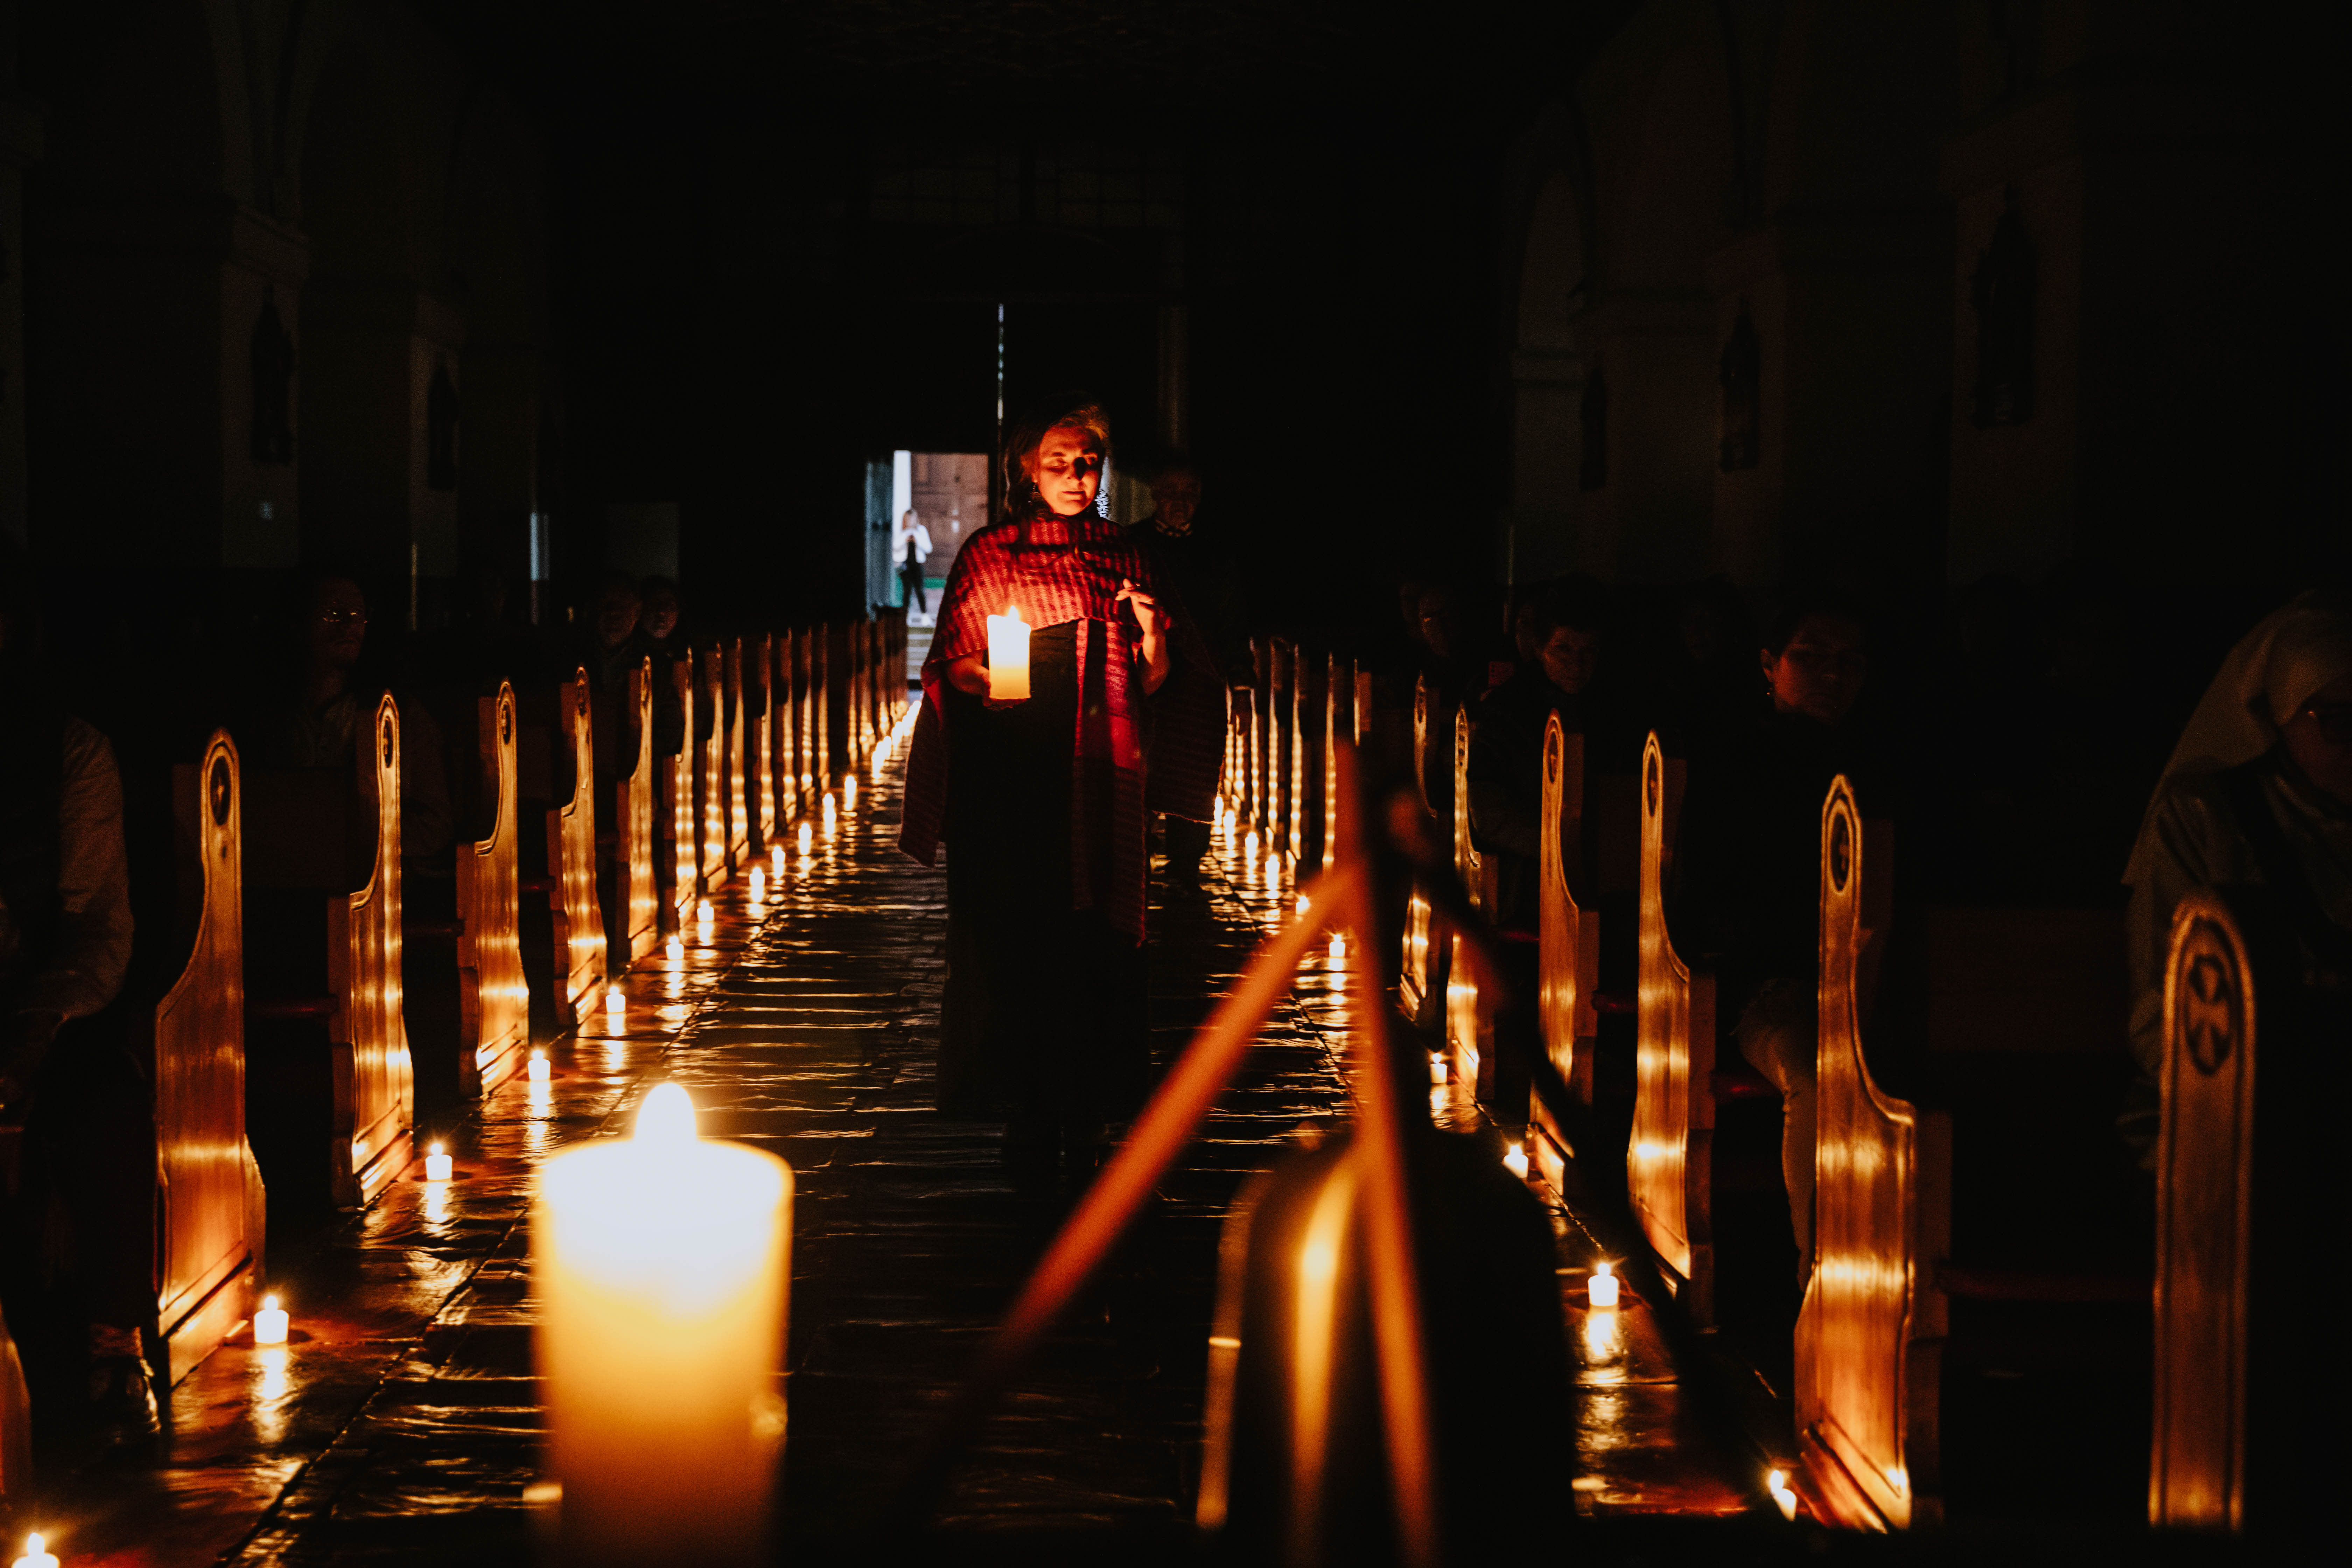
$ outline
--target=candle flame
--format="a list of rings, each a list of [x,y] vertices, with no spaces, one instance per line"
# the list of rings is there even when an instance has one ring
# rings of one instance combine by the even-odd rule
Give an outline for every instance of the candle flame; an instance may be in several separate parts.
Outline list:
[[[265,1296],[263,1306],[266,1310],[279,1310],[279,1299],[276,1294]]]
[[[1599,1277],[1606,1278],[1612,1275],[1612,1265],[1605,1261],[1596,1262],[1594,1268],[1594,1274]]]
[[[436,1142],[428,1146],[428,1154],[432,1156],[440,1156],[446,1152],[444,1144]]]
[[[1008,604],[1006,614],[1007,618],[1015,621],[1022,620],[1016,606]]]
[[[37,1558],[45,1553],[46,1544],[44,1536],[38,1532],[28,1533],[26,1546],[26,1555]]]
[[[640,1141],[665,1143],[691,1142],[697,1138],[696,1115],[691,1100],[682,1087],[667,1080],[652,1089],[643,1102],[635,1127],[635,1137]]]
[[[1786,1483],[1785,1473],[1777,1468],[1769,1471],[1768,1481],[1768,1489],[1776,1492],[1785,1489]]]

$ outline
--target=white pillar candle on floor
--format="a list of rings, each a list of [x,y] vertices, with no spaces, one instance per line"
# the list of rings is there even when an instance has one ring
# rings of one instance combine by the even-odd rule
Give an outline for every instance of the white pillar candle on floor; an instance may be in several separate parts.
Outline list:
[[[262,1308],[255,1313],[252,1323],[253,1338],[255,1345],[284,1345],[289,1336],[289,1314],[279,1307],[279,1299],[273,1294],[265,1298]]]
[[[429,1182],[446,1182],[452,1179],[454,1170],[452,1158],[442,1144],[435,1143],[430,1146],[425,1161],[425,1179]]]
[[[1503,1164],[1516,1176],[1524,1180],[1528,1176],[1529,1166],[1528,1158],[1520,1143],[1514,1142],[1509,1145],[1503,1158]]]
[[[700,1565],[762,1563],[775,1466],[784,1432],[780,1377],[784,1340],[792,1179],[784,1162],[762,1151],[696,1137],[691,1102],[676,1084],[661,1084],[646,1098],[631,1140],[597,1140],[552,1156],[543,1168],[533,1221],[533,1284],[544,1306],[537,1335],[538,1367],[547,1387],[548,1463],[561,1487],[561,1558],[569,1564],[673,1562]]]
[[[528,1080],[532,1083],[548,1083],[551,1079],[551,1068],[549,1061],[542,1051],[533,1049],[527,1061]]]
[[[1604,1261],[1596,1263],[1588,1285],[1588,1299],[1590,1306],[1596,1308],[1615,1308],[1619,1303],[1619,1281],[1613,1274],[1610,1264]]]
[[[1026,700],[1030,695],[1029,656],[1030,627],[1018,616],[1017,608],[1009,606],[1006,615],[987,616],[989,642],[989,698],[993,700]]]
[[[47,1551],[44,1536],[37,1531],[27,1536],[26,1552],[13,1563],[12,1568],[58,1568],[59,1558]]]

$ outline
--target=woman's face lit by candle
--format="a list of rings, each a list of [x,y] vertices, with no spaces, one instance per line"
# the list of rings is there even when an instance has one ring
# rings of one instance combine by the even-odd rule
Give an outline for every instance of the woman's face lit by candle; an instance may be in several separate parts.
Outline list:
[[[1091,434],[1074,426],[1056,426],[1048,431],[1024,466],[1046,507],[1056,516],[1076,516],[1093,505],[1099,488],[1103,459]]]

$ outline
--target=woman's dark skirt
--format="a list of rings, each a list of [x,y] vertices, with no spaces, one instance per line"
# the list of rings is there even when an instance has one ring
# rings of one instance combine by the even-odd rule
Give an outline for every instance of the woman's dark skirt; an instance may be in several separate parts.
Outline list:
[[[1074,909],[1073,758],[1079,688],[1074,623],[1034,632],[1031,640],[1032,698],[1024,703],[992,710],[979,699],[947,688],[950,773],[946,835],[950,918],[938,1096],[942,1113],[972,1120],[1052,1119],[1071,1125],[1126,1121],[1141,1104],[1148,1083],[1145,952],[1092,909]],[[1108,842],[1087,846],[1089,879],[1099,886],[1108,865]],[[1094,637],[1087,689],[1100,701],[1103,637]]]

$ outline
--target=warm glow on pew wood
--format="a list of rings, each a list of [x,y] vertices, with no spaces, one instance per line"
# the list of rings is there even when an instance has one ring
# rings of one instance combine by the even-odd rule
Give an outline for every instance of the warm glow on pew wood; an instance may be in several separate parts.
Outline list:
[[[481,798],[490,806],[488,837],[456,847],[457,906],[461,926],[457,947],[461,1016],[460,1080],[470,1092],[487,1092],[513,1074],[529,1036],[529,990],[522,965],[520,934],[519,795],[516,700],[511,685],[502,681],[495,696],[480,698],[478,711]]]
[[[551,901],[556,1023],[568,1027],[579,1023],[581,1004],[604,979],[607,966],[606,938],[597,889],[595,773],[590,687],[586,668],[575,667],[574,678],[557,688],[563,743],[572,770],[572,798],[546,815],[548,865],[557,877],[557,896]]]
[[[1710,1215],[1714,1102],[1711,1086],[1717,1040],[1714,976],[1688,965],[1676,951],[1666,927],[1664,895],[1677,794],[1677,776],[1653,731],[1645,745],[1640,779],[1641,817],[1636,1104],[1628,1159],[1629,1195],[1643,1233],[1693,1322],[1712,1323],[1714,1270]]]
[[[1882,1093],[1864,1059],[1857,1003],[1870,874],[1864,826],[1846,780],[1833,783],[1823,810],[1814,1268],[1797,1324],[1795,1395],[1798,1438],[1812,1495],[1834,1521],[1851,1526],[1904,1528],[1937,1521],[1938,1387],[1947,1303],[1935,1278],[1948,1254],[1948,1127],[1943,1118]]]

